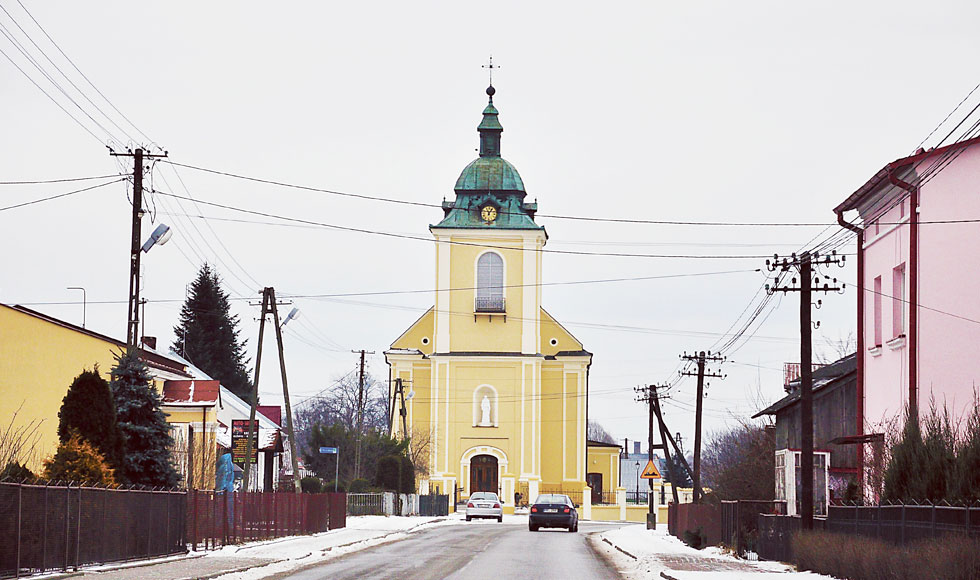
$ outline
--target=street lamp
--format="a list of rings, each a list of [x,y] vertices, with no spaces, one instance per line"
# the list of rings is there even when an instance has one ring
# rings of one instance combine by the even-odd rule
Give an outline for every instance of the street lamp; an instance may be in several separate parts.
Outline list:
[[[287,315],[281,324],[279,328],[283,328],[290,320],[299,318],[300,312],[298,308],[294,307]]]
[[[81,287],[68,287],[65,289],[72,290],[81,290],[83,294],[83,321],[82,328],[84,329],[86,326],[86,308],[87,310],[86,303],[87,303],[86,298],[86,292],[85,288]]]
[[[139,281],[140,259],[141,253],[148,253],[150,249],[156,245],[164,245],[170,238],[172,233],[167,225],[161,223],[154,230],[150,236],[141,247],[137,247],[139,236],[139,222],[143,212],[134,210],[134,221],[133,242],[131,254],[130,285],[130,291],[128,307],[127,338],[127,344],[132,347],[137,347],[139,340],[139,314],[138,310],[140,305],[139,292]]]

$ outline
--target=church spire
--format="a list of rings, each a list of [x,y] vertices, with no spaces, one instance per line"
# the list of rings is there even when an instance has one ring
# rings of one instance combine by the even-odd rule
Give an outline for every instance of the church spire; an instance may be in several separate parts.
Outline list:
[[[503,129],[498,119],[498,112],[493,103],[492,98],[495,93],[495,89],[492,84],[485,90],[489,98],[489,102],[483,112],[483,119],[478,127],[478,131],[480,135],[480,157],[500,157],[500,140]]]

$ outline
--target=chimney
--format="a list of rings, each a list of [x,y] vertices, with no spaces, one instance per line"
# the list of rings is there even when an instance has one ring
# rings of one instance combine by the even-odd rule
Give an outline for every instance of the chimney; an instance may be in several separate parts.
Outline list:
[[[640,447],[641,443],[638,441],[634,441],[634,453],[638,455],[639,453],[640,455],[641,451]]]
[[[155,350],[157,343],[157,337],[147,336],[142,336],[141,339],[141,344],[145,347]]]

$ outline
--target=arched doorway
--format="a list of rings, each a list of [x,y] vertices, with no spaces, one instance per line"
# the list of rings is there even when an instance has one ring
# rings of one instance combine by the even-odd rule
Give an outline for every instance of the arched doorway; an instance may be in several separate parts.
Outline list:
[[[482,491],[489,492],[498,493],[498,465],[497,458],[491,455],[482,454],[474,456],[470,462],[470,493]]]

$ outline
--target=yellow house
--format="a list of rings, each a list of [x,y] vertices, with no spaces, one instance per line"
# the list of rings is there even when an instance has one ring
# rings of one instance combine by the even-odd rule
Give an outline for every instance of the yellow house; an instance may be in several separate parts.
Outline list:
[[[586,483],[588,375],[592,354],[544,309],[541,303],[542,251],[548,239],[544,227],[534,222],[537,204],[525,201],[526,191],[518,171],[500,156],[501,127],[493,101],[494,87],[486,89],[490,99],[479,126],[480,156],[463,170],[455,184],[455,201],[443,201],[444,219],[429,228],[435,239],[435,305],[393,342],[385,353],[392,379],[401,380],[406,398],[408,432],[429,458],[427,473],[420,474],[419,492],[459,493],[462,499],[477,491],[499,492],[510,512],[517,492],[526,501],[545,491],[566,491],[581,502]],[[401,421],[394,421],[393,434],[401,434]]]
[[[109,373],[115,364],[115,355],[126,349],[125,342],[76,326],[21,306],[0,305],[0,425],[11,433],[19,433],[28,439],[28,445],[16,458],[33,471],[38,472],[44,459],[54,454],[58,445],[58,415],[64,396],[75,377],[85,370],[91,370],[97,365],[101,375],[109,381]],[[157,392],[162,392],[164,380],[190,378],[185,364],[147,350],[141,350],[140,357],[148,366]]]

